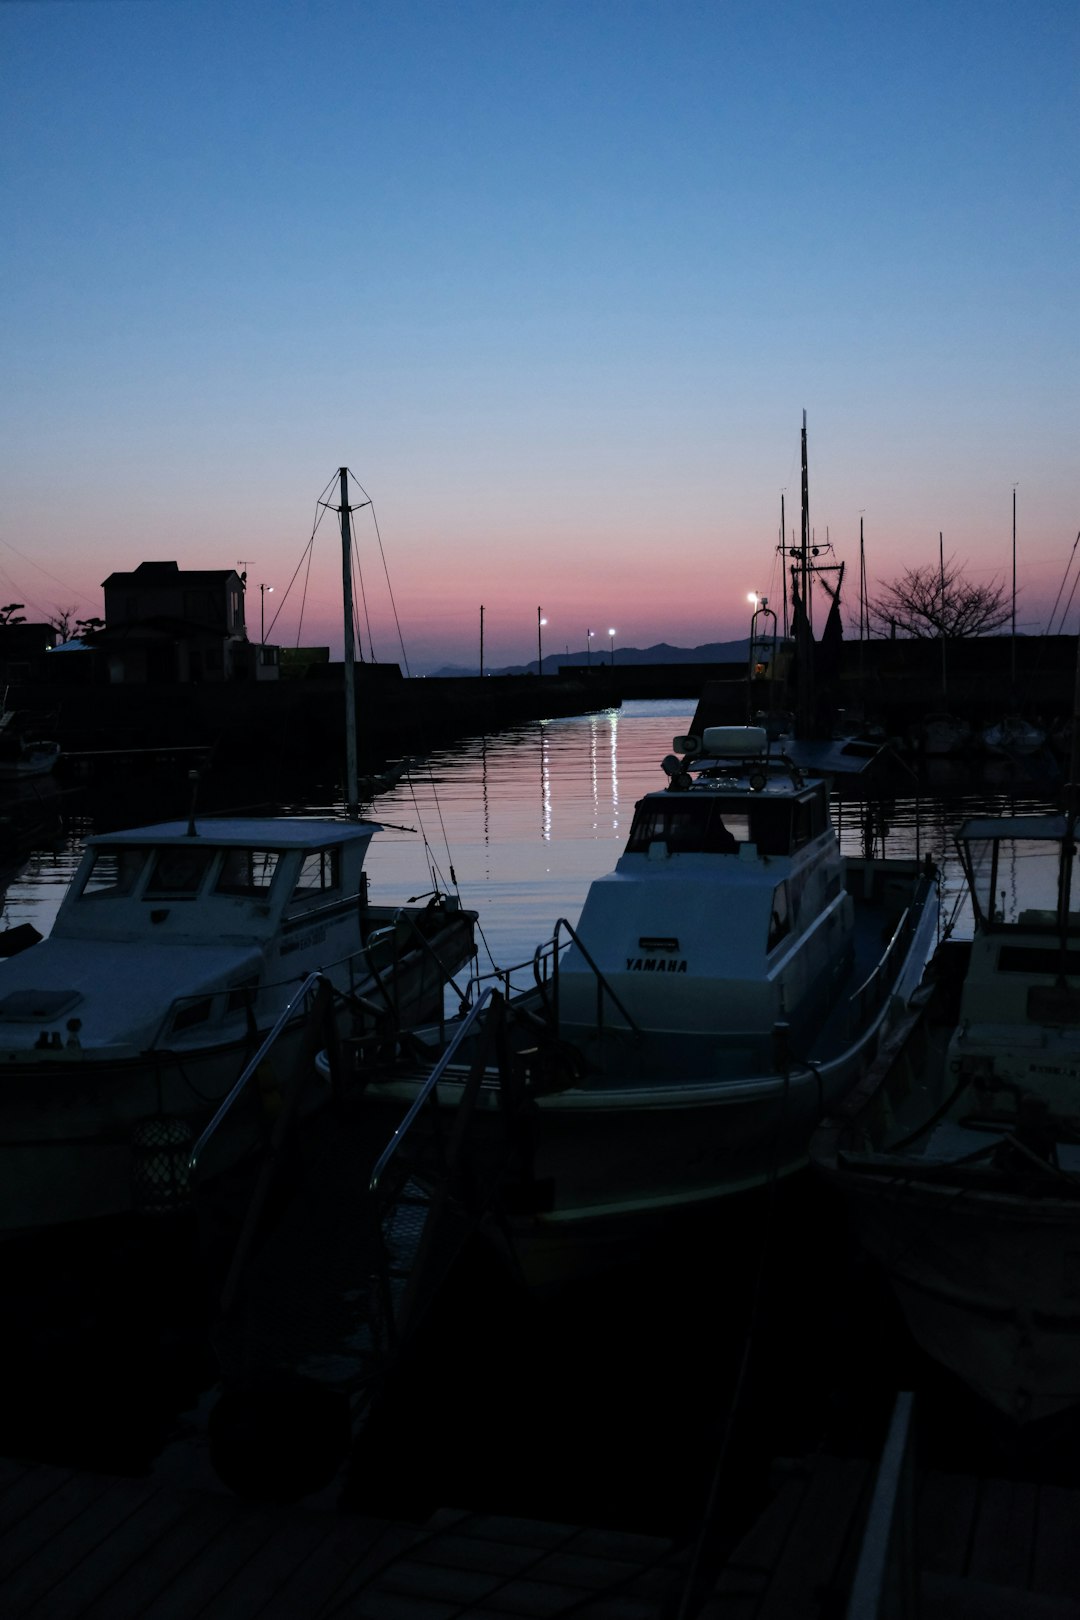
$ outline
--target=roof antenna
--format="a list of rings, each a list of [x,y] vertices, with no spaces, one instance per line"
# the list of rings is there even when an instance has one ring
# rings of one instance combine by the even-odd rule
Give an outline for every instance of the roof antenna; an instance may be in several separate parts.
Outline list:
[[[199,770],[193,769],[188,772],[188,779],[192,785],[187,836],[197,837],[197,830],[195,824],[195,810],[198,786],[200,779]]]

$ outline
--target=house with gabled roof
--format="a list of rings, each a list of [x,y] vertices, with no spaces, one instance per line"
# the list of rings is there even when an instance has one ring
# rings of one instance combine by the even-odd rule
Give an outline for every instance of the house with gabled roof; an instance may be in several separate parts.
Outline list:
[[[90,640],[106,662],[110,683],[129,684],[215,683],[255,677],[265,672],[258,666],[257,650],[248,640],[244,615],[246,576],[233,569],[181,569],[175,561],[144,561],[132,572],[114,572],[103,583],[106,628],[95,632]]]

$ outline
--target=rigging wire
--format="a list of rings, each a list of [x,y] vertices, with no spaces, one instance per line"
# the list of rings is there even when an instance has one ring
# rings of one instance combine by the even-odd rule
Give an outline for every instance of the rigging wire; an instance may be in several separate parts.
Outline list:
[[[359,481],[354,480],[370,505],[375,532],[387,585],[394,620],[406,676],[411,674],[395,600],[391,583],[376,512],[373,501]]]
[[[1080,543],[1080,531],[1077,532],[1064,576],[1048,620],[1047,634],[1053,634],[1053,622],[1065,583],[1072,568],[1075,560],[1077,548]],[[1061,626],[1058,633],[1063,633],[1064,624],[1077,587],[1077,578],[1074,579],[1066,606],[1062,614]]]

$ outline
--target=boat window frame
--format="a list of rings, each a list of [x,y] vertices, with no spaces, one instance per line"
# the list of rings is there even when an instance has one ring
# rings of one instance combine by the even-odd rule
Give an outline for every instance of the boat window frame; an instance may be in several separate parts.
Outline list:
[[[75,902],[133,898],[138,894],[148,868],[153,846],[136,844],[92,846],[78,889],[72,897]],[[117,880],[111,883],[95,882],[95,874],[112,863]],[[130,875],[126,881],[120,882],[125,857],[139,857],[130,866]]]
[[[334,845],[321,845],[317,848],[300,851],[300,857],[289,901],[320,901],[343,893],[343,867],[340,848]],[[306,874],[310,875],[312,864],[315,860],[319,862],[319,884],[303,882]]]
[[[221,850],[221,862],[212,887],[213,894],[231,898],[246,898],[266,901],[270,895],[285,858],[285,852],[279,848],[266,845],[238,845],[226,847]],[[274,862],[268,878],[264,883],[229,882],[227,878],[230,862],[246,859],[253,874],[261,861],[264,871],[267,862]]]
[[[200,845],[186,845],[166,843],[151,847],[147,875],[141,894],[144,900],[165,900],[185,901],[197,899],[205,888],[216,861],[219,849]],[[158,872],[172,862],[179,871],[184,861],[189,863],[190,878],[179,881],[171,877],[155,882]]]

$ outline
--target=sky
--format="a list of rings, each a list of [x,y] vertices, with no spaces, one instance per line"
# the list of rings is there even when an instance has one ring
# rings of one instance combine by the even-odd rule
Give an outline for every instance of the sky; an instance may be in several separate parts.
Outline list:
[[[101,615],[105,577],[149,559],[247,571],[249,632],[286,645],[342,645],[341,569],[335,474],[351,469],[360,578],[360,656],[400,662],[414,676],[457,663],[512,664],[586,646],[698,645],[748,634],[751,590],[781,602],[781,501],[788,542],[800,529],[800,431],[807,413],[810,530],[845,564],[845,611],[857,626],[860,570],[869,594],[907,569],[955,559],[971,583],[1016,586],[1017,630],[1080,629],[1080,591],[1071,595],[1080,513],[1078,292],[1080,9],[1073,0],[710,0],[0,0],[0,367],[0,603],[23,602],[28,618]]]

